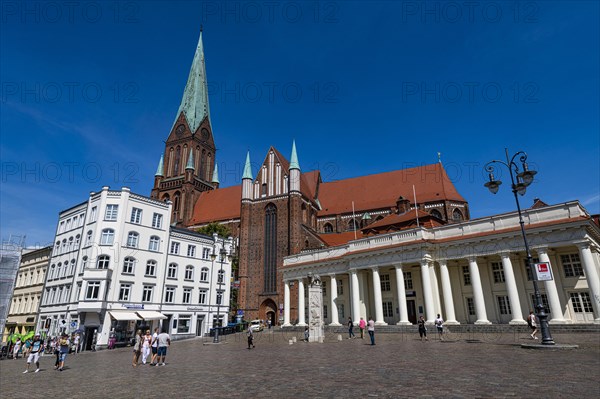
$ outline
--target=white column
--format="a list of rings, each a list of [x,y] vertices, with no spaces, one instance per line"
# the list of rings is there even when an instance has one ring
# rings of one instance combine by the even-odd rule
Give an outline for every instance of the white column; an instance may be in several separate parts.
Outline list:
[[[437,276],[435,270],[434,262],[429,262],[429,269],[431,285],[433,299],[434,301],[434,308],[436,313],[442,313],[442,310],[440,296],[440,291]],[[448,316],[447,315],[443,315],[444,319]]]
[[[544,281],[544,283],[550,309],[550,317],[548,322],[552,324],[564,324],[568,322],[564,318],[564,314],[561,307],[560,300],[556,286],[555,279],[547,281]],[[552,268],[548,254],[548,248],[536,248],[540,262],[548,263],[553,277],[556,276]]]
[[[512,314],[512,318],[509,324],[517,325],[526,323],[523,317],[515,276],[509,252],[502,252],[501,255],[503,270],[505,278],[506,289],[507,289]]]
[[[306,325],[305,318],[305,292],[303,279],[299,279],[298,282],[298,326],[304,326]]]
[[[586,279],[590,292],[594,313],[594,323],[600,323],[600,283],[598,274],[592,254],[589,241],[582,243],[578,243],[578,247],[580,252],[581,261],[585,271]]]
[[[429,271],[429,263],[427,259],[421,259],[421,273],[423,289],[423,294],[425,305],[425,318],[428,323],[433,323],[436,317],[435,312],[432,292],[431,287],[431,283]]]
[[[331,321],[330,326],[340,326],[339,319],[338,311],[336,302],[337,296],[337,281],[335,275],[330,275],[330,307]]]
[[[491,324],[487,318],[487,312],[486,314],[485,304],[481,280],[478,268],[475,257],[469,257],[469,267],[471,282],[473,290],[475,308],[477,320],[476,319],[475,324]]]
[[[382,301],[381,286],[379,272],[377,267],[372,267],[372,278],[374,295],[375,309],[375,325],[386,325],[388,324],[384,321]]]
[[[351,277],[351,296],[352,312],[351,316],[353,321],[357,323],[360,317],[359,306],[359,297],[358,276],[356,270],[350,270]]]
[[[399,312],[400,319],[397,325],[412,325],[408,319],[408,315],[406,299],[406,293],[404,279],[403,269],[401,264],[395,265],[396,277],[396,282],[398,302]]]
[[[289,281],[284,281],[284,322],[283,327],[286,327],[291,326],[290,321],[290,285]]]
[[[452,325],[456,325],[460,324],[456,319],[451,287],[451,283],[450,279],[446,260],[439,260],[440,268],[440,273],[442,284],[443,295],[443,299],[445,307],[445,317],[446,319],[445,324]]]

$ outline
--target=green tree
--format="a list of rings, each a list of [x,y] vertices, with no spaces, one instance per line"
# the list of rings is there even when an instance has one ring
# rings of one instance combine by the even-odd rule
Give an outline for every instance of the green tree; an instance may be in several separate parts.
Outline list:
[[[231,234],[229,228],[216,222],[212,222],[196,230],[198,233],[206,235],[211,236],[216,233],[221,237],[228,238]]]

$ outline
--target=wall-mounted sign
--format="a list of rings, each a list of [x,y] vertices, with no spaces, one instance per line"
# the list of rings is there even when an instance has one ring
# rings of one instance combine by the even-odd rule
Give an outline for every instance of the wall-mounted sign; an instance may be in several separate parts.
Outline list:
[[[126,304],[122,304],[122,306],[128,309],[144,309],[144,304],[140,304],[124,303]]]
[[[548,262],[542,262],[540,263],[534,263],[535,279],[538,281],[548,281],[553,280],[553,278],[550,265]]]

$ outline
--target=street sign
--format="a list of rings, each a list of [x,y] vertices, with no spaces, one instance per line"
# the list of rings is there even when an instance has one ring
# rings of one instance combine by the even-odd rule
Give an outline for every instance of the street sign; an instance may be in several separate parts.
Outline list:
[[[534,268],[536,275],[536,277],[535,275],[537,281],[548,281],[553,280],[553,278],[550,265],[548,262],[543,262],[539,263],[534,263]]]
[[[78,322],[76,321],[71,321],[70,326],[72,329],[76,329],[78,326]]]

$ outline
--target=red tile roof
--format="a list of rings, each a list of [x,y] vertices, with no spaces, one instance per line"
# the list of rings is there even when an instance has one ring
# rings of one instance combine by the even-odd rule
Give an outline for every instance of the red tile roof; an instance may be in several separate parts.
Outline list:
[[[355,239],[354,230],[349,232],[337,233],[319,234],[319,237],[329,246],[336,246],[345,244]],[[356,231],[356,239],[360,239],[365,237],[361,231]]]
[[[195,204],[192,219],[189,225],[195,225],[218,221],[224,221],[232,219],[237,219],[240,217],[241,205],[241,185],[231,186],[232,187],[223,188],[202,192]]]
[[[331,215],[352,212],[352,201],[356,213],[373,209],[389,208],[395,205],[399,196],[413,200],[413,184],[415,188],[418,203],[431,202],[445,200],[466,201],[457,191],[440,163],[371,175],[331,182],[325,182],[320,185],[319,200],[324,210],[319,212],[319,216]]]

